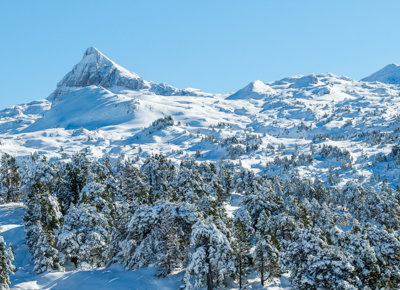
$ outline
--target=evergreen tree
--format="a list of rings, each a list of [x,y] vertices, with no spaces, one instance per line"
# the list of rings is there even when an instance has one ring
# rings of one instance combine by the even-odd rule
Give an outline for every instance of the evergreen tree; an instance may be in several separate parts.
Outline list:
[[[189,263],[186,270],[183,289],[194,289],[190,281],[190,277],[194,274],[194,287],[199,288],[206,285],[208,290],[212,290],[216,287],[221,287],[224,285],[226,277],[236,271],[234,264],[231,258],[232,250],[230,242],[226,235],[209,219],[204,221],[200,219],[197,223],[193,225],[191,234],[190,243],[192,250],[189,257]]]
[[[62,254],[61,258],[64,262],[68,260],[74,263],[77,268],[82,269],[91,269],[98,266],[104,266],[107,261],[107,252],[110,242],[110,235],[109,230],[110,226],[109,221],[105,214],[97,211],[96,207],[89,204],[81,203],[76,206],[72,205],[68,210],[67,214],[64,218],[64,223],[60,231],[58,238],[57,246]]]
[[[320,229],[316,227],[317,228],[297,229],[293,232],[292,241],[282,241],[283,251],[279,261],[282,266],[282,271],[291,271],[291,278],[290,283],[291,289],[306,290],[331,289],[340,290],[349,289],[354,290],[358,289],[355,285],[356,279],[354,276],[354,268],[349,262],[349,257],[338,248],[333,246],[329,246]]]
[[[17,202],[20,197],[19,190],[19,177],[18,166],[14,157],[6,153],[1,157],[0,164],[0,198],[3,203],[8,202]]]
[[[101,163],[95,161],[90,164],[90,168],[87,170],[85,183],[79,194],[77,205],[71,204],[64,218],[64,222],[59,235],[57,245],[61,252],[63,261],[69,260],[75,264],[77,268],[88,269],[99,266],[103,266],[107,263],[108,255],[107,250],[110,244],[110,237],[112,221],[115,213],[115,208],[114,199],[116,192],[116,187],[109,167]]]
[[[10,274],[14,274],[18,270],[17,269],[12,263],[16,259],[14,258],[15,252],[14,254],[13,248],[11,244],[10,243],[7,249],[6,248],[6,244],[4,240],[3,236],[0,236],[0,289],[3,290],[9,290],[9,285],[11,285],[10,276]]]
[[[362,233],[361,225],[355,220],[353,220],[352,230],[342,235],[341,241],[339,244],[344,251],[350,254],[349,261],[354,267],[358,280],[357,282],[359,289],[382,289],[386,283],[382,279],[380,269],[374,248],[370,244],[366,235]]]
[[[155,196],[154,200],[158,199],[165,195],[168,195],[168,190],[170,186],[177,174],[175,166],[172,164],[171,160],[168,160],[163,154],[157,154],[152,156],[148,156],[144,163],[141,167],[142,172],[146,177],[147,183],[149,184],[151,193]]]
[[[378,261],[378,265],[381,275],[381,281],[385,282],[381,284],[388,289],[396,289],[400,283],[400,277],[398,273],[400,273],[400,239],[397,232],[390,230],[385,229],[384,227],[380,228],[374,225],[366,224],[362,230],[362,231],[368,239],[369,243],[373,248],[375,252]]]
[[[230,170],[221,162],[220,165],[219,171],[218,173],[219,179],[223,188],[224,188],[225,193],[229,196],[232,190],[232,179]]]
[[[206,194],[203,180],[200,173],[197,168],[193,168],[181,167],[177,176],[174,182],[174,186],[179,197],[179,200],[193,204],[195,204],[200,198]]]
[[[150,204],[154,202],[153,197],[149,195],[150,190],[149,186],[145,181],[145,177],[141,170],[137,168],[131,163],[126,163],[123,167],[121,173],[121,193],[127,203],[134,203],[134,201],[138,201],[141,204]]]
[[[114,260],[119,262],[127,269],[136,269],[148,266],[161,264],[161,275],[166,274],[166,270],[171,269],[179,264],[186,254],[189,236],[190,238],[191,227],[199,217],[199,215],[193,206],[188,204],[180,204],[170,203],[161,200],[153,205],[146,206],[142,205],[135,209],[126,226],[124,238],[120,243],[121,249]],[[175,256],[179,249],[179,257]],[[167,226],[159,226],[166,223]],[[171,225],[171,231],[169,232]]]
[[[162,217],[160,225],[155,229],[154,234],[156,242],[156,249],[157,263],[159,266],[159,273],[158,275],[163,277],[170,274],[172,270],[180,265],[182,257],[181,235],[182,235],[181,231],[175,223],[174,219],[174,215],[171,213],[171,209],[169,207],[165,207],[163,216]]]
[[[243,287],[246,282],[247,281],[243,278],[250,273],[251,269],[252,262],[250,252],[251,244],[252,240],[251,237],[254,233],[252,226],[252,222],[250,216],[247,211],[236,211],[236,215],[234,220],[234,224],[233,233],[234,239],[232,247],[234,256],[233,257],[235,262],[239,284],[239,289],[243,289]]]
[[[255,241],[254,250],[252,254],[254,266],[256,270],[260,272],[261,285],[264,286],[265,281],[274,278],[279,278],[281,274],[280,272],[279,259],[279,252],[271,240],[271,236],[257,232],[255,236]]]
[[[26,210],[23,219],[25,223],[25,232],[27,236],[27,241],[35,266],[34,271],[39,274],[47,271],[58,270],[63,270],[59,262],[58,252],[55,247],[56,243],[56,233],[60,226],[60,220],[62,216],[60,210],[57,198],[51,194],[54,177],[54,171],[45,158],[41,160],[33,160],[29,163],[25,163],[21,171],[21,181],[20,186],[21,190],[25,195],[25,200]]]
[[[262,190],[262,188],[261,181],[259,177],[255,175],[253,171],[243,168],[242,167],[241,171],[234,175],[234,176],[232,180],[232,190],[236,191],[241,194],[248,195],[252,194],[256,194]]]
[[[90,161],[84,153],[78,153],[71,156],[71,162],[65,164],[59,164],[59,171],[57,185],[55,189],[58,199],[59,199],[63,214],[65,214],[71,205],[71,204],[76,205],[79,199],[79,195],[83,187],[85,186],[88,173],[90,169]]]
[[[229,196],[220,180],[219,176],[217,175],[217,171],[214,164],[210,163],[203,163],[199,165],[199,169],[198,169],[201,174],[202,179],[205,184],[205,191],[207,192],[216,199],[219,206],[222,206],[224,202],[226,202]]]
[[[261,190],[255,193],[244,195],[239,205],[248,211],[251,217],[253,227],[255,226],[261,213],[265,211],[268,215],[282,211],[283,203],[282,197],[276,195],[272,188],[271,184],[267,181],[264,181]]]

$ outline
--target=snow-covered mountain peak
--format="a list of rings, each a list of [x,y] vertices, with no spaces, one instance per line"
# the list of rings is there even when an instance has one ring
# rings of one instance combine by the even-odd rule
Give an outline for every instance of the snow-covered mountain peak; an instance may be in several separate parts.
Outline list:
[[[90,47],[85,52],[81,61],[73,67],[73,68],[57,85],[58,88],[63,87],[85,87],[93,85],[107,88],[115,86],[120,86],[135,90],[138,89],[149,87],[149,85],[135,73],[129,71],[115,63],[94,47]]]
[[[97,48],[93,47],[89,47],[86,51],[85,50],[84,57],[89,55],[93,55],[105,57],[104,54],[101,53]]]
[[[116,87],[116,90],[125,89],[137,91],[143,90],[143,93],[168,96],[175,95],[196,95],[200,93],[204,95],[212,95],[202,93],[198,90],[194,91],[190,89],[181,90],[164,83],[158,83],[144,80],[135,73],[128,70],[117,64],[107,57],[94,47],[89,47],[85,52],[81,61],[75,65],[71,71],[65,75],[61,81],[57,85],[57,89],[46,99],[52,102],[58,100],[63,96],[70,92],[82,89],[91,86],[108,90]]]
[[[380,70],[376,72],[365,78],[361,79],[361,81],[368,82],[376,82],[374,81],[390,84],[400,84],[400,65],[394,63],[386,66]]]
[[[257,80],[250,83],[245,87],[241,89],[227,98],[229,100],[244,99],[248,99],[250,98],[255,99],[259,99],[265,96],[270,94],[272,90],[271,87],[259,80]]]

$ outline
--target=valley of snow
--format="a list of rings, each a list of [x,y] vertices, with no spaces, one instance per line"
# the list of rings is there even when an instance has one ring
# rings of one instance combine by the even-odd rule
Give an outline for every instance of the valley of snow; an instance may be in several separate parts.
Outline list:
[[[295,76],[268,83],[256,80],[235,93],[222,95],[202,92],[197,89],[178,89],[165,84],[150,82],[116,64],[94,48],[89,48],[85,53],[82,60],[59,82],[55,91],[46,99],[13,106],[0,111],[0,152],[14,155],[19,162],[34,152],[48,157],[53,160],[65,158],[66,154],[85,152],[90,156],[101,158],[107,154],[112,158],[137,158],[139,165],[147,155],[162,153],[177,164],[187,154],[196,156],[196,160],[217,162],[222,158],[269,176],[285,174],[284,166],[276,162],[276,156],[291,158],[292,153],[314,156],[314,163],[295,167],[301,175],[326,181],[330,167],[338,171],[342,185],[352,178],[375,186],[379,183],[372,176],[379,176],[381,180],[387,180],[390,187],[396,188],[400,179],[400,171],[393,163],[393,150],[399,144],[400,120],[400,66],[393,64],[360,81],[328,73],[317,75]],[[20,269],[11,279],[13,289],[178,289],[184,273],[178,272],[165,279],[154,278],[154,269],[148,268],[132,271],[124,271],[119,265],[88,271],[76,271],[36,275],[30,262],[30,256],[25,241],[22,218],[24,207],[21,203],[0,205],[0,229],[7,243],[12,243],[17,254],[15,265]],[[345,169],[337,157],[321,155],[321,149],[324,144],[348,150],[351,157],[351,169]],[[275,284],[267,285],[266,289],[275,290],[282,289],[288,285],[287,279],[283,278]],[[173,123],[166,126],[153,121],[169,116],[173,117]],[[260,287],[259,283],[253,282],[253,289]],[[256,275],[249,280],[258,281]],[[238,287],[232,283],[232,288]]]

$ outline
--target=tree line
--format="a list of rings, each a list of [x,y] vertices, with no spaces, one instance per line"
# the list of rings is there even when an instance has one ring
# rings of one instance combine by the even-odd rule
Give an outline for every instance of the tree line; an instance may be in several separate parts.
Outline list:
[[[150,266],[157,267],[157,276],[164,277],[179,269],[186,271],[180,289],[193,289],[203,287],[210,289],[224,289],[232,279],[244,290],[248,287],[247,275],[258,272],[262,286],[286,273],[290,274],[291,289],[396,289],[400,283],[400,192],[392,190],[384,181],[378,190],[366,183],[350,180],[342,187],[325,185],[318,177],[312,179],[301,177],[295,169],[289,172],[284,179],[280,176],[266,176],[222,160],[216,163],[198,162],[192,157],[185,156],[178,166],[162,154],[149,156],[141,162],[124,158],[113,160],[106,156],[99,161],[79,152],[65,160],[50,162],[45,157],[34,154],[17,166],[14,157],[7,155],[2,156],[0,167],[1,197],[3,203],[23,200],[26,207],[24,218],[27,240],[36,274],[52,271],[64,271],[66,267],[89,269],[120,263],[128,271]],[[0,242],[0,263],[11,265],[12,255],[2,255],[1,249],[6,247]],[[13,271],[10,266],[1,270],[5,278]],[[234,211],[229,211],[232,200],[239,201]],[[2,284],[9,284],[6,278]]]

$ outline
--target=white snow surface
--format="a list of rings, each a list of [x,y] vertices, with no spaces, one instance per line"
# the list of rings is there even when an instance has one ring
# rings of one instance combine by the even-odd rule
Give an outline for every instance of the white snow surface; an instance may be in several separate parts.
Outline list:
[[[10,107],[0,111],[0,153],[8,153],[16,157],[18,161],[36,151],[53,159],[64,158],[63,153],[71,154],[86,151],[90,156],[101,157],[105,154],[116,158],[122,153],[129,157],[139,155],[141,159],[152,153],[163,153],[177,163],[187,154],[194,155],[198,149],[201,153],[198,161],[217,161],[223,156],[230,157],[226,146],[221,145],[226,137],[235,137],[240,140],[250,140],[252,135],[261,136],[262,143],[259,149],[237,156],[231,161],[258,172],[264,170],[267,163],[272,163],[276,155],[290,157],[297,144],[296,154],[309,154],[311,145],[317,152],[324,143],[348,150],[353,158],[353,170],[340,170],[340,160],[319,157],[317,153],[313,164],[296,167],[301,175],[311,177],[317,175],[325,182],[329,164],[339,171],[342,185],[350,179],[380,174],[394,188],[398,185],[400,170],[394,166],[385,171],[385,163],[374,163],[374,158],[379,154],[389,154],[394,144],[385,139],[399,133],[400,81],[400,65],[390,65],[360,81],[327,73],[317,75],[295,76],[268,83],[256,80],[233,94],[213,94],[190,88],[181,90],[168,85],[146,81],[110,60],[95,48],[89,48],[84,54],[83,59],[58,83],[55,91],[46,99]],[[16,265],[20,270],[12,277],[13,289],[177,289],[184,273],[178,272],[165,279],[154,278],[155,269],[149,268],[134,271],[124,271],[119,265],[88,271],[56,273],[34,274],[25,240],[22,219],[24,208],[22,204],[0,205],[0,228],[7,243],[12,242],[16,251]],[[159,128],[151,125],[154,120],[170,115],[174,120],[174,125]],[[373,132],[388,133],[376,143],[367,142],[361,132]],[[277,284],[269,285],[266,289],[283,289],[288,283],[284,276]],[[282,168],[272,166],[267,175],[279,174]],[[329,134],[328,138],[313,140],[315,134]],[[260,285],[255,274],[252,283],[254,290]],[[266,147],[268,143],[274,146],[275,153]],[[234,204],[227,210],[231,213],[236,208]],[[287,148],[277,149],[279,144],[284,144]],[[346,138],[335,138],[342,135]]]

